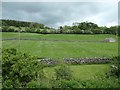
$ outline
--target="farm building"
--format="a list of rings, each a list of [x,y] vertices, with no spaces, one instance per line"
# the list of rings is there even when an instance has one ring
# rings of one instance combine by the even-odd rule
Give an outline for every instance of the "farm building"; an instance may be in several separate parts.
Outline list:
[[[105,38],[105,40],[103,41],[108,42],[115,42],[117,41],[113,38]]]

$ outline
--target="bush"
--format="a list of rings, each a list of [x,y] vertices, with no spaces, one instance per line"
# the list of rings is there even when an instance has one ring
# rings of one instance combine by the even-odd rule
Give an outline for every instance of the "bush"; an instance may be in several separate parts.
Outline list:
[[[70,89],[75,88],[80,88],[80,86],[78,82],[74,80],[62,80],[61,82],[61,86],[59,87],[64,88],[72,88]]]
[[[52,82],[51,81],[52,88],[72,88],[70,89],[75,88],[80,88],[80,84],[75,80],[65,80],[61,79],[63,80],[51,80]]]
[[[116,57],[113,57],[113,62],[112,60],[110,70],[107,74],[107,77],[112,76],[114,76],[118,78],[120,77],[120,70],[119,66],[120,62],[120,56]]]
[[[63,79],[68,80],[72,79],[72,73],[69,67],[65,65],[60,66],[59,68],[55,69],[56,77],[57,80]]]
[[[25,53],[21,53],[16,50],[17,49],[11,48],[13,49],[6,49],[2,50],[2,75],[3,79],[2,77],[3,88],[9,88],[7,87],[13,88],[26,87],[27,84],[32,81],[42,80],[42,79],[44,76],[42,69],[44,67],[40,64],[39,64],[35,57],[29,55]]]

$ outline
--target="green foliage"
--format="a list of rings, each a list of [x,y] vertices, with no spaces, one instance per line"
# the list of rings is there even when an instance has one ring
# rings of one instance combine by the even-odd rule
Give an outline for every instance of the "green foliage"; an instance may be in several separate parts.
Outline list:
[[[94,29],[92,30],[93,34],[102,34],[102,30],[98,29]]]
[[[10,49],[6,49],[2,50],[2,73],[3,79],[2,77],[3,88],[7,88],[9,87],[13,88],[26,87],[27,84],[33,80],[35,81],[39,79],[40,80],[44,77],[42,69],[44,67],[40,64],[39,64],[35,57],[33,57],[25,53],[21,53],[16,50],[17,49],[12,48]]]
[[[70,65],[71,68],[69,68],[73,71],[74,69],[74,72],[72,72],[72,78],[75,74],[75,77],[68,80],[66,79],[56,79],[54,75],[53,78],[50,79],[50,81],[51,87],[56,88],[71,88],[69,89],[76,88],[119,88],[120,86],[120,82],[118,78],[114,77],[106,78],[105,76],[105,72],[107,72],[108,68],[104,67],[106,65],[96,65],[92,64],[94,65],[74,65],[78,68],[74,68],[74,67]],[[80,78],[76,78],[77,76],[78,74],[78,77],[82,77]],[[59,65],[58,67],[54,67],[56,68],[60,68]],[[50,72],[49,73],[51,72],[52,74],[52,72],[49,67]],[[95,67],[96,69],[96,70],[94,69]],[[79,69],[80,68],[82,69]],[[90,68],[92,69],[89,69]]]
[[[116,57],[113,57],[113,62],[112,60],[110,70],[107,74],[107,77],[112,76],[114,76],[118,78],[120,77],[120,67],[119,69],[120,61],[120,56]]]
[[[38,82],[36,81],[32,81],[28,83],[27,86],[29,88],[39,88],[40,86]]]
[[[120,82],[119,84],[119,79],[115,78],[105,78],[103,75],[102,77],[98,77],[91,80],[78,80],[78,84],[79,83],[81,88],[119,88]]]
[[[45,30],[48,29],[52,29],[42,24],[37,23],[33,22],[27,22],[12,20],[3,20],[5,19],[1,20],[2,22],[2,31],[5,32],[20,32],[18,31],[23,32],[36,33],[42,33],[38,30],[35,29],[41,29]],[[13,27],[15,28],[11,28],[11,26]],[[21,29],[25,28],[24,29],[24,30]],[[16,31],[16,29],[17,29],[17,30]]]
[[[110,28],[106,28],[104,31],[105,34],[115,34],[116,36],[118,29],[118,27],[116,26],[111,26]]]
[[[48,33],[46,29],[45,29],[40,32],[43,34],[47,34]]]
[[[82,22],[78,24],[78,26],[81,30],[85,30],[92,29],[90,30],[98,28],[98,25],[94,23],[90,22]]]
[[[117,30],[118,34],[119,37],[120,35],[120,25],[119,25]]]
[[[84,30],[83,33],[86,34],[92,34],[93,32],[89,30]]]
[[[76,88],[80,88],[80,85],[77,81],[73,80],[61,80],[61,86],[59,87],[64,88],[72,88],[70,89]]]
[[[102,77],[98,77],[91,80],[74,80],[76,79],[72,80],[55,80],[51,81],[52,83],[51,84],[53,88],[67,88],[71,89],[76,88],[119,88],[120,86],[120,84],[119,79],[113,78],[105,78],[103,75]]]
[[[65,65],[61,65],[60,67],[55,69],[56,77],[57,80],[61,80],[61,79],[65,80],[69,80],[72,79],[72,72],[69,67]]]
[[[52,80],[52,84],[51,82],[52,88],[67,88],[71,89],[76,88],[80,88],[80,84],[75,80]]]
[[[9,26],[22,27],[26,27],[35,28],[39,27],[40,28],[44,28],[44,25],[42,24],[31,22],[18,21],[14,20],[6,20],[2,19],[2,26]]]
[[[5,32],[19,32],[17,31],[25,32],[34,33],[49,34],[56,34],[54,33],[59,34],[117,34],[118,27],[116,26],[111,26],[110,28],[104,27],[100,27],[96,24],[91,22],[83,22],[74,24],[73,22],[73,26],[69,26],[65,25],[66,26],[61,26],[57,29],[55,29],[45,26],[45,25],[33,22],[25,22],[21,21],[9,20],[2,20],[2,31]],[[22,27],[21,29],[17,30],[15,29],[20,27],[21,27]],[[10,26],[14,27],[15,28],[10,28]],[[20,30],[23,28],[25,28],[24,30]],[[40,30],[41,29],[43,30]]]
[[[4,49],[2,52],[3,55],[2,60],[3,78],[2,79],[3,84],[3,88],[23,88],[21,87],[28,88],[44,88],[48,87],[57,88],[71,88],[69,89],[78,88],[119,88],[120,84],[120,81],[115,77],[111,77],[107,78],[103,75],[101,76],[97,76],[91,79],[92,80],[88,79],[89,80],[85,79],[81,80],[77,79],[75,79],[74,80],[73,75],[70,67],[65,65],[57,66],[59,67],[55,69],[55,73],[56,77],[55,77],[51,80],[50,78],[49,84],[45,78],[43,71],[43,67],[45,67],[39,63],[38,62],[35,57],[29,55],[25,53],[18,52],[16,49],[12,48],[13,49]],[[114,64],[116,64],[119,62],[115,61],[118,59],[115,59]],[[80,73],[79,75],[81,75]]]

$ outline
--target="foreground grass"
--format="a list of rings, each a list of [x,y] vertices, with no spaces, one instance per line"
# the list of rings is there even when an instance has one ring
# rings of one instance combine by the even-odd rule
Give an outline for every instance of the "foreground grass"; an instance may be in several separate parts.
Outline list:
[[[81,80],[91,80],[95,78],[96,76],[100,76],[103,75],[104,77],[105,73],[109,70],[109,64],[93,64],[91,65],[69,65],[69,66],[72,71],[73,77],[78,80],[80,79]],[[55,76],[55,70],[54,72],[55,68],[56,68],[60,67],[58,66],[54,67],[48,67],[44,68],[44,72],[46,76],[48,79],[53,79],[51,78]]]

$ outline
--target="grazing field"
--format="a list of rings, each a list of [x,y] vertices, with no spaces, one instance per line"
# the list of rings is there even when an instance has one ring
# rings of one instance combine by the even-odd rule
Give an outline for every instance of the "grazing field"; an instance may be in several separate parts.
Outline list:
[[[18,34],[20,33],[8,32],[3,32],[2,35],[3,38],[19,38],[20,35],[20,38],[37,38],[41,39],[54,40],[69,40],[74,41],[72,40],[77,41],[102,41],[106,38],[116,38],[115,35],[105,34],[106,35],[102,34],[100,34],[96,35],[98,34],[92,35],[87,35],[83,34],[85,35],[81,34],[43,34],[29,33],[22,33]]]
[[[90,65],[71,65],[69,66],[72,72],[73,76],[75,79],[86,80],[91,80],[96,76],[100,76],[105,75],[105,74],[108,70],[109,69],[109,65],[107,64],[94,64]],[[46,76],[48,79],[53,79],[51,78],[55,76],[55,71],[54,73],[55,68],[56,68],[60,67],[58,66],[54,67],[48,67],[44,68],[44,72]]]
[[[112,57],[117,55],[117,52],[118,46],[117,42],[110,43],[104,42],[98,42],[105,39],[106,38],[110,37],[115,38],[115,36],[113,35],[86,35],[68,34],[45,34],[47,35],[41,34],[25,33],[21,33],[20,36],[21,36],[20,38],[42,38],[46,40],[19,40],[5,40],[2,42],[3,48],[7,48],[11,47],[16,48],[21,51],[24,52],[30,53],[32,55],[36,55],[40,57],[53,58],[71,58],[90,57]],[[5,33],[5,31],[2,35],[3,38],[19,38],[18,35],[19,37],[19,33]],[[69,40],[73,40],[71,42],[67,41]],[[65,40],[63,41],[59,41],[60,40]],[[58,41],[54,41],[54,40],[58,40]],[[91,41],[91,42],[88,41],[92,40]],[[85,42],[82,42],[83,40]],[[82,41],[80,41],[81,39]]]

